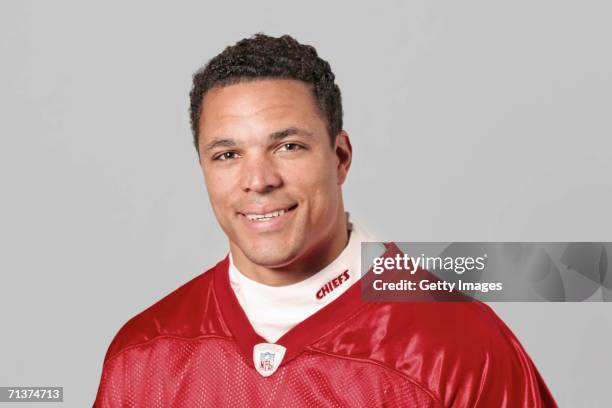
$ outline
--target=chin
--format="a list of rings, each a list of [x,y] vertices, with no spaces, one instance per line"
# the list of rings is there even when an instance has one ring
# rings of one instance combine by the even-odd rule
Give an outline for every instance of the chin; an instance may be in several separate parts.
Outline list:
[[[254,264],[271,268],[278,267],[282,267],[292,262],[300,253],[300,245],[291,244],[288,240],[278,240],[262,240],[254,244],[253,241],[246,242],[244,246],[240,246],[240,248],[246,257]]]
[[[271,268],[282,267],[292,262],[296,258],[297,251],[289,251],[279,250],[272,248],[268,248],[264,250],[254,251],[249,251],[250,253],[245,252],[245,256],[254,264]]]

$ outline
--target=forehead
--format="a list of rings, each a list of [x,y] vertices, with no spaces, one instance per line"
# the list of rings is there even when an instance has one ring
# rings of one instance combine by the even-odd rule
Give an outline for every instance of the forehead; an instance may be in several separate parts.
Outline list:
[[[254,80],[210,89],[206,94],[203,100],[200,124],[200,137],[205,137],[211,133],[229,127],[260,127],[286,125],[318,126],[323,120],[310,87],[302,81],[287,79],[274,79],[272,80]]]

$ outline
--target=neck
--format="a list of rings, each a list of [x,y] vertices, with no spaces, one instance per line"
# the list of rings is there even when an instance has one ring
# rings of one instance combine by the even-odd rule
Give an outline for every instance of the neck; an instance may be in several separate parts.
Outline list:
[[[251,262],[244,254],[241,250],[230,242],[230,249],[232,254],[232,258],[239,271],[249,278],[260,283],[270,286],[284,286],[297,283],[308,278],[324,268],[337,258],[347,245],[349,237],[347,221],[343,211],[342,215],[336,227],[330,232],[329,239],[323,241],[316,244],[294,261],[284,266],[271,268]]]

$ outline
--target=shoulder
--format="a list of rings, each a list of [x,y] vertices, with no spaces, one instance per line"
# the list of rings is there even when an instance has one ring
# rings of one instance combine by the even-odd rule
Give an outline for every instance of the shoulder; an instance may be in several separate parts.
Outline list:
[[[223,260],[212,268],[186,283],[126,322],[117,333],[111,343],[106,354],[105,361],[107,361],[128,348],[146,343],[160,337],[166,337],[195,338],[203,335],[214,334],[226,337],[231,336],[222,320],[218,304],[214,292],[213,282],[215,274],[225,267],[226,260]]]
[[[497,353],[510,344],[513,337],[510,331],[489,307],[479,302],[393,302],[368,303],[345,324],[328,334],[316,344],[322,347],[331,346],[339,336],[356,341],[351,349],[366,358],[372,351],[372,336],[376,337],[376,347],[390,351],[379,356],[384,358],[383,362],[398,368],[402,368],[398,361],[404,353],[429,355],[443,349],[447,358],[456,358],[467,359],[471,354],[482,355],[485,347]],[[349,333],[359,334],[359,336],[345,336]],[[368,339],[367,343],[359,339]]]
[[[319,340],[316,347],[331,353],[383,365],[433,393],[446,406],[461,399],[468,406],[477,406],[476,402],[495,404],[503,397],[515,402],[515,406],[539,406],[533,398],[537,398],[540,391],[548,396],[548,392],[532,362],[514,335],[489,306],[479,302],[434,302],[406,303],[369,303],[346,324]]]

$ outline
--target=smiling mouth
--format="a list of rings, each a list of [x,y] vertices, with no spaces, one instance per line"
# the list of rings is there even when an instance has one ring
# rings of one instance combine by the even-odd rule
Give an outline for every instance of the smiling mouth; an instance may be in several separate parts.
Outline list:
[[[294,210],[298,206],[296,204],[287,208],[274,211],[263,214],[257,214],[253,213],[241,214],[251,221],[255,221],[260,222],[268,221],[277,217],[279,217],[290,211]]]

